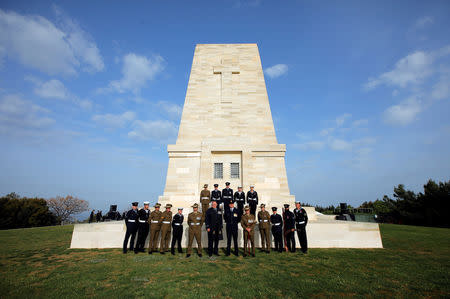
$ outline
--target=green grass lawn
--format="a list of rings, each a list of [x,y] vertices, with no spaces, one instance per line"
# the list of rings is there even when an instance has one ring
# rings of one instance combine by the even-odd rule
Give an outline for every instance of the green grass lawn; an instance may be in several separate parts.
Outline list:
[[[450,229],[443,229],[396,225],[380,225],[384,249],[310,249],[309,255],[273,252],[269,254],[259,253],[255,258],[229,257],[221,256],[211,260],[207,257],[199,258],[194,254],[189,260],[183,255],[138,254],[130,253],[124,256],[120,249],[92,250],[69,250],[73,226],[48,227],[0,231],[0,298],[16,297],[21,298],[34,297],[57,298],[100,297],[117,298],[181,298],[229,297],[236,298],[266,298],[285,297],[289,298],[312,297],[391,297],[404,298],[427,297],[450,297]]]

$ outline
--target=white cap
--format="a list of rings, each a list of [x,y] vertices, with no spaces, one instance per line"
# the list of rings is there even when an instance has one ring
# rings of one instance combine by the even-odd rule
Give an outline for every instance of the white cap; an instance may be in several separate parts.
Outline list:
[[[250,188],[254,188],[254,185],[250,185]]]
[[[150,202],[146,201],[142,203],[145,205],[149,205],[149,203]]]
[[[183,208],[182,207],[178,207],[178,210],[183,210]]]

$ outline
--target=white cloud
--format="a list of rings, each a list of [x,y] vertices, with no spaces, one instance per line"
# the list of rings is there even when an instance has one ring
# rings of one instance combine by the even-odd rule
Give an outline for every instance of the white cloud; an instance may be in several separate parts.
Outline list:
[[[133,125],[134,129],[127,134],[129,138],[141,141],[145,141],[149,140],[163,142],[175,138],[177,134],[178,130],[177,126],[173,122],[165,120],[148,120],[146,121],[136,120]]]
[[[0,9],[0,46],[3,50],[3,54],[10,58],[17,60],[26,67],[34,68],[51,75],[58,74],[76,74],[80,67],[92,71],[101,71],[104,67],[103,61],[95,42],[74,21],[67,18],[62,18],[59,27],[42,16],[36,16],[22,15],[9,11],[4,11]]]
[[[180,105],[176,104],[166,101],[159,101],[156,105],[165,112],[165,113],[169,118],[174,119],[179,119],[182,113],[182,108]]]
[[[288,70],[288,66],[285,64],[277,64],[264,70],[264,73],[271,78],[276,78],[285,74]]]
[[[358,119],[360,120],[356,120],[352,122],[352,126],[354,127],[358,127],[367,126],[369,121],[367,120],[369,119]]]
[[[372,89],[383,84],[390,86],[405,87],[410,84],[420,84],[426,78],[433,73],[432,65],[433,59],[433,55],[421,51],[417,51],[399,60],[395,65],[394,69],[388,72],[382,74],[376,78],[369,78],[368,82],[363,86],[368,90]]]
[[[391,106],[386,109],[383,114],[383,121],[387,124],[398,126],[404,126],[409,124],[416,120],[417,116],[422,110],[422,106],[419,100],[414,97],[412,97],[396,105]]]
[[[111,81],[106,89],[100,89],[100,91],[115,91],[122,93],[129,91],[133,92],[134,94],[138,94],[142,88],[146,85],[148,81],[154,79],[155,76],[163,70],[165,66],[164,60],[161,56],[157,55],[150,58],[132,53],[130,53],[124,56],[123,61],[122,73],[123,77],[119,80]]]
[[[450,75],[446,74],[445,74],[440,77],[440,78],[438,82],[433,86],[431,93],[431,97],[434,99],[439,99],[437,100],[448,98],[450,97]]]
[[[352,149],[352,144],[342,139],[332,138],[330,138],[329,143],[329,145],[332,150],[341,151],[347,151]]]
[[[92,116],[92,120],[109,128],[122,128],[128,123],[134,120],[136,116],[137,115],[133,112],[131,111],[127,111],[122,114],[102,114],[104,115],[99,114]]]
[[[322,130],[321,129],[320,136],[326,136],[334,132],[335,128],[327,128]]]
[[[338,127],[342,126],[346,120],[350,118],[351,116],[352,115],[348,113],[344,113],[346,114],[341,115],[336,118],[336,123]]]
[[[48,81],[38,85],[34,90],[35,94],[43,98],[63,99],[63,100],[68,98],[69,94],[63,83],[61,81],[54,79]]]
[[[421,17],[416,21],[415,26],[417,28],[422,28],[426,27],[426,26],[434,23],[434,18],[430,16],[424,16],[422,17]]]
[[[308,150],[320,150],[324,148],[325,144],[325,142],[321,141],[309,141],[311,142],[306,142],[301,144],[297,144],[293,145],[293,147],[298,149],[307,151]]]
[[[19,131],[28,130],[37,130],[49,126],[54,123],[54,120],[47,116],[50,111],[29,101],[23,99],[18,95],[5,95],[0,100],[0,132],[14,135],[18,129]]]

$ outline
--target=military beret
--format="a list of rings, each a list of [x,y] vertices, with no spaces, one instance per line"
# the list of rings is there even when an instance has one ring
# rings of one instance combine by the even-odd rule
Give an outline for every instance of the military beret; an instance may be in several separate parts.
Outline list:
[[[171,208],[172,206],[172,204],[168,203],[170,204],[166,204],[165,208]]]
[[[262,203],[260,206],[260,208],[265,207],[265,204]]]
[[[142,203],[145,205],[149,205],[149,203],[150,202],[146,201]]]
[[[138,206],[138,202],[134,202],[133,201],[132,206]]]
[[[272,211],[277,211],[277,207],[272,207]]]
[[[226,182],[225,185],[228,186],[230,185],[230,182]]]
[[[204,184],[204,188],[207,188],[208,186],[208,184]]]
[[[200,206],[196,203],[195,203],[191,206],[194,208],[198,208]]]
[[[214,187],[218,187],[218,184],[214,184]]]
[[[289,208],[289,204],[284,204],[284,208]]]

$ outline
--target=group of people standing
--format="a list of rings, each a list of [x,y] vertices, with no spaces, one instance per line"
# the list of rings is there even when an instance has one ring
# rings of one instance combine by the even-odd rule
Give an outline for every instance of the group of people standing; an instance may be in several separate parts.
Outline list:
[[[281,252],[285,250],[292,252],[296,252],[295,239],[295,231],[297,231],[302,253],[307,253],[307,244],[306,227],[308,220],[307,212],[301,206],[300,202],[296,202],[296,207],[292,213],[289,209],[289,205],[285,203],[282,217],[277,212],[277,207],[272,207],[272,216],[265,208],[265,204],[260,204],[260,211],[255,215],[258,203],[258,195],[252,184],[245,197],[241,186],[234,194],[228,181],[222,191],[218,190],[218,184],[214,184],[214,189],[210,192],[206,183],[200,193],[201,213],[197,202],[192,206],[193,210],[188,216],[187,223],[189,228],[188,233],[188,245],[186,257],[190,257],[192,253],[192,245],[195,237],[198,256],[202,258],[201,229],[204,223],[208,236],[208,256],[219,255],[218,247],[219,241],[223,239],[223,222],[225,221],[226,234],[227,240],[226,255],[230,256],[232,241],[234,246],[233,254],[238,256],[238,225],[242,225],[244,242],[244,258],[248,254],[255,257],[255,250],[254,234],[256,225],[258,225],[261,238],[261,251],[270,253],[272,243],[270,233],[272,233],[276,251]],[[184,219],[183,208],[178,208],[178,212],[174,216],[171,210],[172,204],[166,204],[164,213],[160,211],[161,206],[158,202],[154,207],[154,211],[150,212],[149,202],[144,202],[144,208],[137,210],[138,202],[132,202],[132,209],[125,214],[125,221],[127,228],[123,245],[123,252],[127,253],[128,242],[130,241],[129,249],[135,253],[145,252],[144,246],[150,231],[149,250],[149,255],[158,250],[158,239],[160,239],[159,252],[164,255],[169,249],[169,242],[172,236],[170,251],[174,255],[176,246],[179,253],[183,253],[181,245]],[[283,235],[285,244],[283,245]]]

